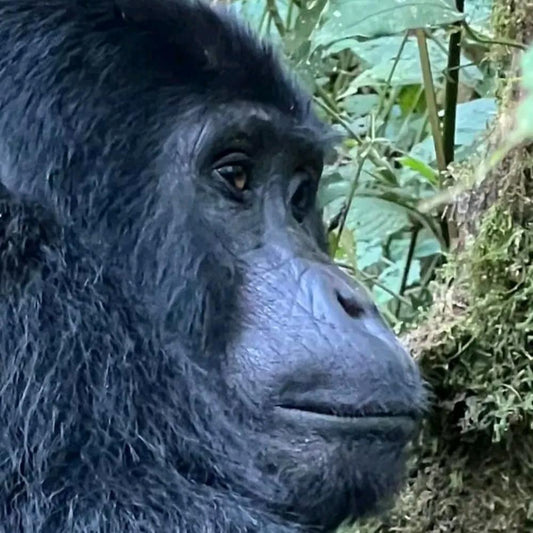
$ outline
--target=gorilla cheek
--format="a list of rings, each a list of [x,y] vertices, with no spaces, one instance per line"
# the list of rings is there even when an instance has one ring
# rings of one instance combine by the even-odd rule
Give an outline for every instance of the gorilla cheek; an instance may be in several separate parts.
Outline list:
[[[250,269],[237,295],[238,315],[245,317],[238,334],[228,346],[228,358],[223,370],[232,394],[257,414],[261,429],[267,437],[261,450],[254,451],[261,470],[281,481],[280,504],[307,518],[359,516],[373,507],[379,499],[393,493],[402,478],[405,446],[411,436],[422,400],[421,382],[415,367],[365,299],[363,293],[351,289],[333,267],[296,260],[285,262],[278,268]]]

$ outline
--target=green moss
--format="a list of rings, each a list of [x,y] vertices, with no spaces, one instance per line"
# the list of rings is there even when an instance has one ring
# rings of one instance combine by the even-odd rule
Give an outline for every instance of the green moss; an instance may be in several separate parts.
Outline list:
[[[444,268],[437,292],[438,301],[412,343],[418,348],[419,362],[433,389],[435,402],[420,439],[420,449],[408,486],[391,512],[381,521],[370,521],[352,530],[360,533],[383,532],[523,532],[533,530],[533,307],[533,216],[521,207],[527,200],[514,193],[518,188],[505,190],[505,202],[501,200],[484,214],[476,237]]]
[[[488,434],[493,441],[500,441],[513,426],[533,428],[533,308],[530,304],[533,299],[533,229],[530,222],[524,226],[514,220],[509,205],[492,206],[486,215],[474,242],[448,266],[445,278],[454,282],[453,293],[448,295],[459,309],[450,317],[444,316],[447,325],[439,341],[425,354],[421,363],[426,370],[432,383],[438,388],[440,401],[445,399],[457,418],[454,422],[464,438],[471,432]]]
[[[533,529],[533,481],[531,477],[533,441],[529,438],[514,444],[512,451],[502,445],[480,446],[465,453],[465,449],[461,447],[454,451],[438,449],[439,453],[429,455],[420,461],[417,475],[411,479],[408,488],[403,493],[394,510],[380,522],[371,521],[352,531],[359,533],[397,532],[412,533],[446,533],[453,532],[476,533],[524,533]]]

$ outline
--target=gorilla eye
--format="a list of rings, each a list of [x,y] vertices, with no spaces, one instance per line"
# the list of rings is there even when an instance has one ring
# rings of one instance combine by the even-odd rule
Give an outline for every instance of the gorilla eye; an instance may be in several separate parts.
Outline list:
[[[246,190],[249,184],[250,176],[250,164],[246,155],[241,153],[232,153],[218,160],[214,169],[214,174],[231,186],[231,188],[240,192]]]
[[[237,189],[241,191],[245,189],[247,185],[248,181],[248,171],[241,165],[226,165],[215,170],[219,175],[221,177],[228,182]]]
[[[298,172],[297,174],[301,177],[299,182],[291,197],[291,207],[293,215],[297,222],[301,223],[314,205],[316,188],[311,177],[305,172]]]

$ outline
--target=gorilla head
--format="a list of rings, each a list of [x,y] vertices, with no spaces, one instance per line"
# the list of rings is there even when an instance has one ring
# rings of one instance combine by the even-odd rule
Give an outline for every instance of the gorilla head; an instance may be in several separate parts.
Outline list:
[[[18,532],[293,531],[330,530],[346,519],[362,515],[399,487],[406,448],[424,404],[423,386],[415,365],[383,322],[366,294],[329,260],[315,196],[331,134],[313,115],[309,100],[285,74],[268,46],[259,43],[227,15],[187,0],[5,0],[0,2],[0,261],[0,480],[0,531]]]

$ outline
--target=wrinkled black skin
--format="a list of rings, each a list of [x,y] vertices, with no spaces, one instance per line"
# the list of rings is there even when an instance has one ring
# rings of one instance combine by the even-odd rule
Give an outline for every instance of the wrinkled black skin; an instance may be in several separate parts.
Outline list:
[[[283,72],[270,49],[258,42],[227,16],[198,5],[168,0],[0,0],[0,531],[4,533],[111,532],[270,532],[324,531],[375,508],[379,501],[394,493],[401,481],[407,435],[401,433],[348,435],[330,428],[289,423],[275,406],[310,402],[340,414],[405,413],[416,419],[425,401],[419,373],[361,290],[354,286],[331,264],[313,195],[329,135],[312,113],[309,101]],[[249,188],[241,195],[212,171],[219,154],[236,148],[247,151],[253,164]],[[303,177],[315,179],[306,189],[312,199],[300,210],[294,198]]]

